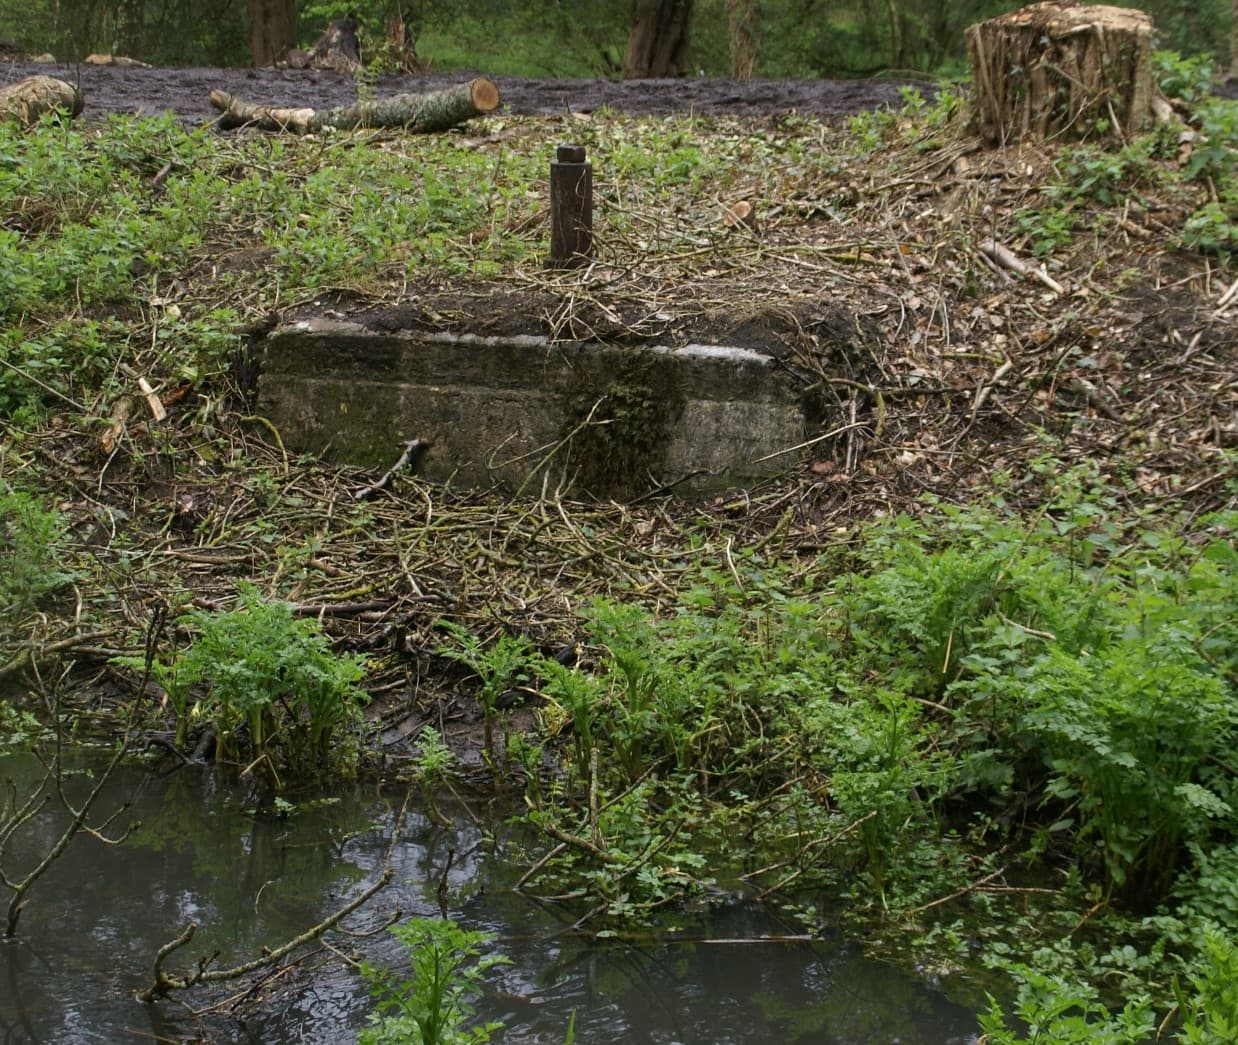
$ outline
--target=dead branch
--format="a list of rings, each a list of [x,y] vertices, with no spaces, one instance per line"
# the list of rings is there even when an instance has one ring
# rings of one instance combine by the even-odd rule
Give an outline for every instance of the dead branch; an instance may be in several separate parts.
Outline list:
[[[183,990],[201,983],[216,983],[237,980],[257,971],[275,966],[295,950],[318,939],[337,926],[339,922],[362,906],[388,884],[394,876],[393,853],[401,832],[412,792],[408,791],[396,817],[384,862],[384,869],[378,880],[352,900],[315,925],[276,948],[264,951],[260,957],[227,969],[209,970],[207,966],[214,956],[199,960],[197,972],[177,976],[167,973],[163,967],[167,958],[192,940],[198,926],[191,921],[178,937],[166,944],[157,951],[152,967],[153,983],[137,995],[138,1000],[150,1004],[174,990]]]
[[[113,773],[130,752],[135,735],[134,728],[142,703],[135,699],[131,703],[124,725],[121,741],[80,807],[75,808],[64,789],[60,748],[61,734],[57,732],[54,752],[49,762],[44,762],[45,776],[26,804],[11,820],[0,824],[0,852],[18,826],[30,819],[30,811],[47,803],[50,794],[39,803],[39,796],[52,791],[72,819],[37,865],[18,882],[0,874],[0,882],[12,892],[7,914],[6,937],[15,935],[22,910],[28,901],[27,895],[32,887],[66,850],[77,835],[82,832],[108,844],[118,844],[141,825],[139,821],[133,821],[118,838],[108,838],[102,834],[128,806],[124,805],[93,827],[89,822],[89,815]],[[165,618],[164,610],[159,606],[148,622],[145,639],[145,671],[138,690],[143,693],[149,681],[157,643]],[[58,703],[55,718],[59,728],[60,712]]]
[[[979,252],[1000,268],[1008,270],[1023,277],[1037,280],[1057,294],[1065,294],[1065,288],[1046,273],[1043,267],[1033,267],[1024,262],[1005,246],[993,240],[984,240],[978,246]]]
[[[789,885],[805,873],[810,865],[802,862],[805,856],[814,851],[828,848],[878,814],[879,810],[873,810],[828,837],[813,839],[806,843],[792,860],[785,861],[767,866],[740,876],[742,881],[750,881],[773,871],[782,870],[795,863],[800,864],[773,885],[764,889],[758,894],[758,898],[763,899]]]
[[[59,781],[60,760],[56,759],[39,790],[46,788],[48,779],[56,779],[61,802],[72,815],[70,822],[38,864],[21,881],[11,882],[6,879],[4,883],[13,892],[8,908],[5,935],[10,937],[14,935],[30,889],[54,863],[81,830],[94,835],[99,829],[91,829],[86,822],[91,810],[114,771],[129,751],[130,730],[126,729],[125,740],[118,748],[81,806],[75,809],[64,794]],[[126,831],[126,835],[140,825],[135,821]],[[105,823],[110,823],[118,813],[114,813]]]
[[[317,939],[335,926],[338,922],[361,906],[388,884],[394,876],[394,870],[389,864],[374,884],[322,921],[279,947],[266,952],[260,957],[227,969],[211,970],[205,968],[206,961],[201,963],[197,972],[181,976],[173,976],[164,971],[163,964],[167,957],[191,941],[198,925],[191,921],[177,938],[161,947],[156,955],[153,966],[154,982],[136,996],[139,1001],[151,1003],[175,990],[186,989],[200,983],[224,982],[239,979],[256,971],[273,966],[300,947]]]
[[[904,915],[909,917],[949,902],[974,891],[980,890],[993,880],[1003,875],[1006,871],[1006,867],[1002,867],[962,887],[947,895],[905,911]]]
[[[94,53],[83,58],[83,64],[121,68],[151,68],[150,64],[128,56]]]
[[[30,793],[28,797],[18,809],[18,798],[16,786],[10,781],[5,781],[9,792],[8,803],[14,811],[0,822],[0,855],[2,855],[9,839],[18,828],[35,817],[51,799],[51,795],[41,786]],[[17,884],[7,877],[0,865],[0,884],[12,890],[17,888]]]
[[[376,482],[353,493],[353,499],[359,501],[367,499],[387,486],[393,475],[408,464],[414,455],[420,450],[430,445],[426,440],[414,439],[405,442],[403,451],[391,468]]]
[[[98,630],[83,633],[40,645],[23,647],[12,659],[0,665],[0,680],[20,671],[32,663],[37,657],[64,651],[71,651],[84,644],[88,644],[112,635],[111,631]]]

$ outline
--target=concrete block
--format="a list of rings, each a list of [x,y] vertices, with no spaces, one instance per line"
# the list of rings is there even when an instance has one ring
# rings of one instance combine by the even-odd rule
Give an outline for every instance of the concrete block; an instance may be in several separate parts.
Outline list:
[[[627,499],[666,485],[690,494],[747,486],[791,467],[798,455],[778,453],[804,441],[805,419],[796,388],[768,356],[748,349],[713,345],[642,347],[553,342],[534,336],[487,337],[408,331],[375,331],[356,323],[321,318],[294,322],[276,330],[266,339],[259,382],[259,411],[275,425],[289,451],[319,453],[334,461],[375,468],[387,468],[398,456],[405,441],[418,438],[430,444],[416,459],[416,471],[428,478],[471,488],[497,487],[508,492],[540,493],[545,482],[553,492]]]

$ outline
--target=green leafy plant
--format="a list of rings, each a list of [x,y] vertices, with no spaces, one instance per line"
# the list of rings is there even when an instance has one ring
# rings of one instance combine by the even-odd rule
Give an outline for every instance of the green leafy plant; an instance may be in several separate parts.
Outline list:
[[[602,710],[608,698],[606,682],[547,657],[538,664],[537,671],[544,681],[542,688],[543,695],[564,713],[572,726],[572,739],[578,778],[587,780],[591,756],[595,746],[596,732]]]
[[[481,1045],[503,1026],[499,1022],[476,1023],[475,998],[480,993],[487,971],[510,962],[504,955],[482,953],[492,938],[483,933],[465,930],[449,919],[426,918],[408,921],[395,926],[389,931],[406,949],[412,972],[409,976],[365,962],[360,968],[376,1004],[376,1011],[357,1038],[360,1045]]]
[[[890,552],[890,565],[857,582],[851,601],[852,638],[866,653],[899,662],[898,674],[904,685],[919,695],[937,697],[956,676],[961,658],[968,652],[975,630],[995,609],[999,575],[1009,552],[997,541],[982,549],[969,543],[932,550],[911,539],[900,539]]]
[[[361,659],[334,654],[317,621],[295,618],[286,603],[265,601],[253,586],[241,586],[237,608],[225,612],[195,611],[178,622],[196,633],[190,645],[167,663],[153,664],[154,676],[163,684],[178,718],[178,741],[183,744],[189,725],[209,719],[216,732],[217,757],[221,759],[242,757],[265,766],[275,783],[285,769],[304,774],[329,768],[346,773],[356,762],[363,725],[361,709],[367,698],[355,683],[365,675]]]
[[[1208,202],[1191,214],[1183,225],[1181,236],[1182,244],[1191,249],[1206,253],[1222,254],[1238,249],[1238,202],[1227,207],[1218,202]],[[1238,193],[1234,199],[1238,201]]]
[[[1050,1042],[1054,1045],[1134,1045],[1149,1040],[1156,1030],[1148,998],[1129,999],[1119,1013],[1114,1014],[1100,1001],[1095,988],[1038,971],[1028,966],[1012,965],[1008,970],[1019,983],[1012,1014],[1027,1027],[1026,1035],[1009,1026],[1007,1017],[998,1003],[990,996],[988,1009],[979,1017],[987,1045],[1019,1045]]]
[[[1079,220],[1071,209],[1049,206],[1035,208],[1022,208],[1012,215],[1015,228],[1021,236],[1030,240],[1033,255],[1039,257],[1050,255],[1071,242]]]
[[[22,491],[11,489],[0,493],[0,621],[16,622],[21,616],[34,608],[40,598],[67,583],[73,577],[59,565],[58,557],[64,531],[63,524],[57,513],[44,509],[34,497]]]
[[[527,680],[528,664],[535,652],[531,643],[524,637],[501,632],[491,645],[485,646],[480,639],[460,625],[449,621],[440,621],[438,625],[452,637],[454,645],[441,647],[436,651],[439,655],[466,665],[474,672],[480,683],[478,696],[483,708],[486,754],[493,759],[495,755],[493,728],[497,713],[499,698],[507,691]]]
[[[1021,691],[1031,708],[1023,722],[1053,771],[1046,794],[1079,811],[1079,846],[1097,845],[1108,883],[1132,898],[1164,896],[1173,880],[1185,838],[1207,836],[1213,822],[1231,819],[1235,814],[1223,797],[1207,786],[1207,759],[1220,737],[1233,734],[1233,708],[1220,680],[1200,671],[1197,661],[1172,641],[1134,639],[1116,644],[1102,655],[1079,659],[1055,649],[1035,662]]]
[[[443,741],[438,731],[426,725],[419,734],[412,767],[412,777],[421,788],[424,801],[434,818],[440,823],[445,824],[451,821],[438,809],[437,798],[438,791],[448,784],[455,758],[451,750]]]
[[[31,713],[7,701],[0,701],[0,756],[29,749],[35,745],[52,739],[53,733]]]
[[[1191,925],[1212,925],[1233,937],[1238,937],[1238,840],[1210,846],[1193,840],[1185,846],[1190,856],[1190,866],[1181,869],[1173,893],[1178,918]]]
[[[1201,957],[1189,979],[1193,992],[1178,987],[1177,992],[1182,1025],[1178,1040],[1186,1045],[1217,1045],[1238,1040],[1238,949],[1233,936],[1218,931],[1207,931]]]
[[[1227,182],[1232,185],[1235,179],[1235,168],[1238,163],[1238,102],[1221,99],[1209,99],[1197,106],[1191,119],[1198,127],[1198,136],[1192,147],[1184,171],[1187,177],[1194,180],[1210,180],[1219,185]]]
[[[1178,99],[1189,104],[1193,104],[1209,96],[1214,84],[1214,66],[1207,56],[1201,55],[1185,57],[1176,52],[1160,50],[1152,53],[1152,73],[1157,86],[1166,97]]]

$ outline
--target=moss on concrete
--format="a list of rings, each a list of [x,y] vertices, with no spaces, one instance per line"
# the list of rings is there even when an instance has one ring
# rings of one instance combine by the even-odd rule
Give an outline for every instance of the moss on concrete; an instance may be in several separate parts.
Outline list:
[[[569,391],[561,433],[566,443],[568,470],[577,489],[622,498],[646,492],[664,472],[666,452],[684,407],[684,394],[674,369],[633,353],[617,356],[609,378]]]

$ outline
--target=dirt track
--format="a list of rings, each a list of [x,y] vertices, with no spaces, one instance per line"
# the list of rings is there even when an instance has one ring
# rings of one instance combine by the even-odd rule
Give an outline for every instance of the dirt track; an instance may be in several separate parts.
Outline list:
[[[568,112],[589,112],[605,107],[630,115],[693,111],[706,114],[759,115],[793,110],[824,117],[838,117],[899,102],[898,83],[891,81],[784,80],[737,81],[700,78],[640,81],[562,80],[491,77],[499,88],[502,111],[522,115],[550,115]],[[209,122],[217,115],[209,103],[209,91],[219,88],[251,102],[284,106],[323,108],[355,102],[357,91],[353,78],[330,72],[305,70],[193,68],[122,68],[13,62],[0,67],[0,83],[12,82],[34,74],[51,75],[80,85],[85,93],[87,119],[112,112],[152,114],[169,110],[188,123]],[[385,75],[374,86],[379,98],[402,92],[416,93],[466,81],[477,73],[422,75]]]

